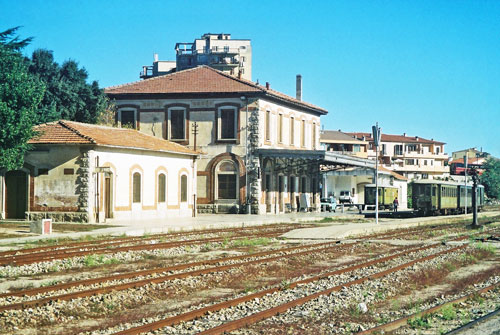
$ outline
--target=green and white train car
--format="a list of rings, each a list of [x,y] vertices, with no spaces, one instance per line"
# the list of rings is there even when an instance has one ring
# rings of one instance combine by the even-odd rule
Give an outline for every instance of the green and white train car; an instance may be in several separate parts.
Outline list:
[[[396,197],[398,197],[398,200],[401,204],[401,200],[399,196],[399,188],[392,186],[379,186],[378,189],[379,198],[378,200],[380,209],[393,209],[393,202]],[[375,206],[375,190],[376,184],[366,184],[365,187],[365,205],[370,206]]]
[[[464,184],[452,181],[430,180],[418,180],[413,183],[412,188],[412,197],[413,209],[422,212],[424,215],[429,214],[456,214],[465,212],[465,206],[467,206],[468,211],[472,211],[472,185],[468,184],[466,188]],[[477,202],[478,210],[480,210],[484,204],[484,186],[478,184],[477,191]],[[464,194],[467,187],[467,198]]]

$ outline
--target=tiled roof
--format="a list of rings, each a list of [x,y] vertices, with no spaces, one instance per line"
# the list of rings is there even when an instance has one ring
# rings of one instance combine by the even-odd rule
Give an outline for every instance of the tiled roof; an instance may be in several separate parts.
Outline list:
[[[105,89],[105,93],[111,96],[122,94],[178,94],[200,94],[204,93],[209,94],[217,93],[260,94],[272,97],[292,103],[306,108],[313,109],[322,114],[327,114],[327,110],[314,105],[294,98],[277,91],[270,89],[247,80],[235,77],[207,66],[201,66],[143,80],[116,86],[109,87]]]
[[[483,164],[486,159],[481,157],[479,158],[470,158],[470,156],[467,160],[467,163],[470,164]],[[448,163],[450,164],[462,164],[464,163],[464,159],[462,158],[454,160],[453,160]]]
[[[31,144],[89,144],[137,149],[177,153],[193,155],[197,155],[197,153],[181,145],[139,132],[139,131],[131,129],[108,127],[63,120],[39,125],[34,128],[38,135],[33,138],[28,142]]]
[[[379,166],[380,171],[381,170],[389,173],[397,179],[402,180],[408,180],[407,178],[400,174],[396,172],[383,167],[384,166]]]
[[[352,135],[344,133],[340,131],[328,130],[324,130],[320,135],[320,141],[324,142],[327,141],[335,141],[347,143],[347,142],[352,143],[356,143],[363,144],[363,141],[357,138],[356,138]]]
[[[416,136],[415,137],[403,135],[399,135],[381,134],[381,142],[394,142],[411,143],[415,143],[438,144],[446,144],[443,142],[435,141],[431,139],[431,140]],[[366,139],[366,141],[373,141],[372,135],[371,133],[357,132],[347,133],[354,136],[360,139],[364,136]]]

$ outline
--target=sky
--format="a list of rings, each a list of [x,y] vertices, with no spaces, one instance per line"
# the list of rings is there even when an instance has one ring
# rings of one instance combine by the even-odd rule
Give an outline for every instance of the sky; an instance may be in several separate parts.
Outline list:
[[[295,76],[300,73],[303,78],[303,100],[327,109],[329,114],[320,118],[324,129],[368,132],[377,121],[383,133],[416,136],[446,142],[446,153],[472,147],[500,156],[500,0],[459,0],[325,1],[282,0],[226,1],[213,0],[207,1],[185,0],[171,1],[63,0],[0,0],[0,32],[15,26],[22,26],[19,32],[20,37],[34,36],[34,41],[23,51],[28,56],[37,48],[51,49],[57,62],[73,59],[88,71],[90,80],[97,80],[102,88],[137,81],[143,65],[152,65],[154,53],[158,53],[160,60],[175,60],[175,42],[191,42],[205,33],[230,33],[234,39],[250,39],[252,44],[252,81],[269,82],[272,88],[295,97]]]

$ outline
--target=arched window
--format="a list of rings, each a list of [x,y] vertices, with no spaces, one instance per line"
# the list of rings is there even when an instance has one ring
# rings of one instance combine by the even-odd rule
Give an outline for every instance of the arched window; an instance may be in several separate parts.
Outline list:
[[[224,161],[219,164],[217,171],[217,183],[218,199],[237,199],[238,179],[238,175],[237,170],[235,164],[231,161]]]
[[[158,202],[165,202],[166,200],[166,178],[165,174],[161,173],[163,174],[159,174],[158,179]]]
[[[140,173],[137,172],[133,174],[133,202],[136,203],[140,203],[141,201],[141,177]]]
[[[182,175],[181,178],[181,202],[187,202],[187,175]]]

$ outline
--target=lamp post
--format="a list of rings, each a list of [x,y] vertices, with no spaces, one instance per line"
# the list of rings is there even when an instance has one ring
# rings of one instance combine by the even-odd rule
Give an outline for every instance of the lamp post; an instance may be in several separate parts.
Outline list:
[[[378,202],[378,148],[379,146],[381,133],[380,132],[381,128],[379,127],[378,126],[378,121],[375,126],[372,126],[372,133],[375,147],[376,155],[376,159],[375,180],[375,188],[376,192],[375,197],[375,212],[376,224],[378,224],[379,209]]]

